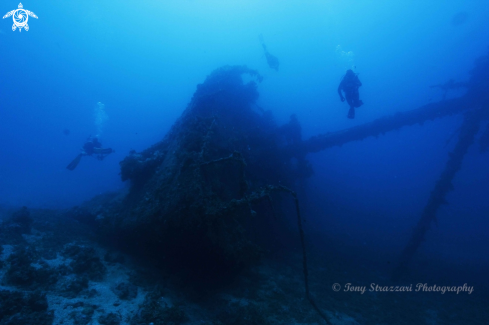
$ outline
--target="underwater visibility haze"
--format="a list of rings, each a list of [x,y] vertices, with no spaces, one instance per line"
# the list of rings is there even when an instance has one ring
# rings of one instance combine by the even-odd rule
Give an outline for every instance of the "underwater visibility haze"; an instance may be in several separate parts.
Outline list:
[[[254,324],[489,324],[489,235],[489,26],[487,1],[370,1],[187,0],[183,1],[54,1],[0,2],[0,30],[0,142],[0,324]]]

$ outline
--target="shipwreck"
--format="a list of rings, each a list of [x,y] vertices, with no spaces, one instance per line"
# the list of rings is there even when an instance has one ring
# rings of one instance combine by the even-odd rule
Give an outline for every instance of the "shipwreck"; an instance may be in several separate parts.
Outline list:
[[[398,265],[393,271],[393,280],[402,278],[431,225],[435,222],[438,208],[446,202],[446,194],[453,189],[452,180],[460,169],[465,153],[474,142],[484,120],[489,119],[489,54],[476,60],[468,81],[461,85],[467,89],[465,95],[425,105],[415,109],[380,118],[369,123],[340,131],[319,135],[303,140],[299,123],[294,116],[287,125],[277,126],[270,112],[255,105],[259,95],[257,88],[262,79],[258,72],[243,66],[228,66],[215,70],[197,89],[186,109],[162,141],[141,152],[132,151],[120,164],[122,180],[131,182],[128,193],[107,199],[96,211],[77,211],[89,215],[97,226],[101,238],[160,265],[174,269],[196,283],[213,283],[231,278],[245,267],[256,262],[266,248],[253,231],[260,227],[261,234],[270,222],[281,223],[287,214],[297,218],[304,257],[304,271],[306,283],[306,295],[310,298],[307,283],[307,264],[299,203],[295,191],[298,181],[312,176],[312,169],[307,160],[307,155],[336,146],[374,136],[384,135],[390,131],[455,114],[464,114],[463,122],[458,133],[458,141],[448,159],[430,196],[409,241],[400,255]],[[480,147],[484,152],[489,146],[489,126],[486,126],[479,138]],[[243,74],[252,78],[247,84],[243,80]]]

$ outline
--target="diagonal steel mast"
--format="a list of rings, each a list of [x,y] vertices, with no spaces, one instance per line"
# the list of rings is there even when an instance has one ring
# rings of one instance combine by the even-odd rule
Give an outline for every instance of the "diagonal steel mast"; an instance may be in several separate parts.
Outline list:
[[[436,222],[436,215],[439,207],[443,204],[447,203],[445,197],[453,188],[452,182],[456,174],[460,170],[463,159],[468,149],[473,143],[475,137],[479,130],[484,109],[478,109],[465,114],[465,118],[460,130],[458,141],[454,149],[450,154],[444,170],[438,180],[423,211],[422,215],[415,228],[411,238],[401,254],[399,263],[392,276],[393,280],[399,280],[406,272],[408,266],[412,258],[425,237],[425,234],[428,230],[432,222]]]

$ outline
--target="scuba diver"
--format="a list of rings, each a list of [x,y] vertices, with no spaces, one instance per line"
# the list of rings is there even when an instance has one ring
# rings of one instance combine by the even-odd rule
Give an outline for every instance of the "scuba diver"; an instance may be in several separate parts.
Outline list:
[[[348,69],[340,84],[338,88],[338,93],[342,102],[346,100],[350,107],[348,114],[348,118],[354,119],[355,115],[355,109],[363,105],[363,101],[359,100],[359,93],[358,89],[362,84],[359,79],[357,75],[350,69]],[[343,97],[342,90],[345,94],[345,97]]]
[[[274,70],[278,71],[279,63],[278,58],[268,52],[268,51],[265,44],[264,45],[263,37],[261,34],[259,37],[261,45],[263,47],[267,62],[270,68],[274,69]]]
[[[91,156],[95,155],[97,159],[101,161],[109,154],[114,152],[114,150],[110,148],[102,148],[102,145],[96,136],[92,138],[91,135],[87,140],[83,146],[82,151],[67,167],[67,169],[72,171],[76,168],[80,161],[83,156]]]

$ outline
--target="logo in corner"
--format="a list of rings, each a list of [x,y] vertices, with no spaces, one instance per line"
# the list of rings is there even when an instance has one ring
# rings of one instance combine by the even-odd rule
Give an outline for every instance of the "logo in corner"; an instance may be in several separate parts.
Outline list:
[[[19,2],[18,9],[8,12],[5,16],[4,14],[3,19],[13,16],[13,20],[12,31],[14,31],[18,28],[20,33],[22,29],[23,27],[27,32],[29,29],[29,27],[27,23],[28,21],[28,16],[30,16],[37,19],[38,18],[33,12],[23,9],[23,4]]]

